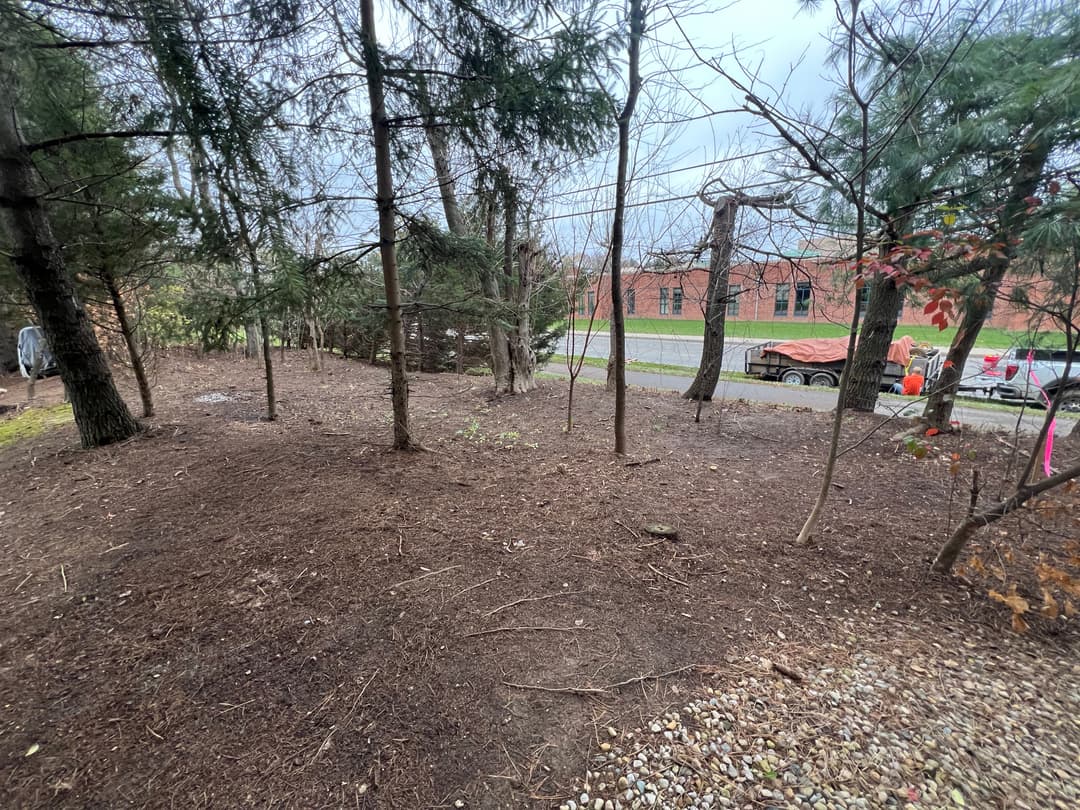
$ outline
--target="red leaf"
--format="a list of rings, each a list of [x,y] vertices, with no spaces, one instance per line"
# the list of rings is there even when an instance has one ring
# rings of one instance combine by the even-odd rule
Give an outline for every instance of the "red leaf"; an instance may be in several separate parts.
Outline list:
[[[925,436],[934,436],[939,434],[940,430],[934,427],[929,427],[925,432]]]
[[[924,310],[924,314],[929,314],[937,309],[938,305],[938,300],[931,300],[925,305]]]
[[[943,364],[943,369],[952,368],[955,366],[954,362],[950,360],[946,360]]]
[[[1059,193],[1061,189],[1060,183],[1055,180],[1051,180],[1048,184],[1048,189],[1051,194],[1055,195]]]

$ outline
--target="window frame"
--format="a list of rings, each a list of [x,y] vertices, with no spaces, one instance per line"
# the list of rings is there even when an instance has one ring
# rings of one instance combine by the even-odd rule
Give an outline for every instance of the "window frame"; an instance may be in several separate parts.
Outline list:
[[[774,318],[784,317],[785,319],[789,314],[791,303],[791,284],[786,282],[776,284],[774,296]],[[783,308],[781,308],[781,301],[783,301]],[[781,293],[783,293],[783,297],[781,299]]]
[[[813,293],[811,283],[808,281],[795,282],[795,291],[794,304],[792,310],[792,317],[807,318],[810,312]],[[800,294],[806,293],[804,297]]]

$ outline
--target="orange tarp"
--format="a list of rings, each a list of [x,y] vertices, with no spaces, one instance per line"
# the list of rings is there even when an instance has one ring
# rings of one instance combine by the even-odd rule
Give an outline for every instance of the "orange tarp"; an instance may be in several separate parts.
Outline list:
[[[774,353],[783,355],[802,363],[826,363],[842,361],[846,358],[847,338],[809,339],[783,342],[763,349],[763,353]],[[914,339],[909,336],[904,336],[891,343],[887,357],[888,361],[906,368],[910,360]]]

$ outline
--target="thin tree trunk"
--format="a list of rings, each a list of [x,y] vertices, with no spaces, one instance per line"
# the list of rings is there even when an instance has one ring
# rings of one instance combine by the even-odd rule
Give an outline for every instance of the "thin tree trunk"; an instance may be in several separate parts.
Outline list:
[[[102,278],[111,298],[121,333],[127,348],[133,371],[138,387],[143,408],[142,417],[147,418],[153,417],[153,406],[152,395],[141,353],[138,347],[134,330],[127,312],[125,303],[115,279],[110,270],[103,270]]]
[[[852,319],[850,323],[845,361],[841,376],[828,449],[819,492],[808,516],[795,541],[796,546],[808,545],[824,511],[830,491],[838,455],[843,423],[844,403],[852,369],[860,314],[860,290],[855,290]],[[866,206],[870,155],[869,110],[868,105],[860,96],[854,80],[855,31],[857,4],[852,5],[852,17],[848,31],[848,65],[849,71],[848,90],[860,111],[859,170],[857,176],[857,190],[854,200],[856,208],[856,230],[854,266],[860,269],[866,246]]]
[[[408,383],[405,366],[405,339],[401,313],[401,299],[396,255],[394,201],[389,125],[386,116],[382,69],[378,51],[373,0],[360,0],[361,33],[373,131],[377,181],[376,202],[378,211],[380,250],[386,296],[387,326],[390,341],[391,385],[393,416],[394,449],[411,449],[413,445],[409,430],[408,399]]]
[[[629,16],[630,32],[628,47],[629,67],[627,100],[618,118],[618,159],[612,232],[611,318],[614,336],[613,346],[615,393],[615,412],[614,416],[615,452],[620,455],[626,452],[625,414],[626,408],[625,351],[625,326],[621,275],[629,156],[630,124],[641,87],[639,71],[640,45],[644,32],[645,15],[642,6],[642,0],[630,0]]]
[[[844,407],[860,411],[873,412],[876,406],[889,350],[898,322],[898,313],[903,294],[892,277],[877,273],[868,282],[870,290],[868,303],[862,322],[858,344],[852,360],[852,369],[848,387],[845,392]]]
[[[455,331],[455,371],[459,376],[465,373],[465,360],[464,356],[465,350],[465,336],[464,327],[458,326]]]
[[[140,429],[116,388],[106,360],[85,312],[79,304],[36,188],[34,167],[19,134],[14,113],[14,95],[8,71],[0,69],[0,216],[10,235],[12,246],[11,260],[39,320],[72,403],[75,421],[84,447],[95,447],[127,439],[137,434]]]

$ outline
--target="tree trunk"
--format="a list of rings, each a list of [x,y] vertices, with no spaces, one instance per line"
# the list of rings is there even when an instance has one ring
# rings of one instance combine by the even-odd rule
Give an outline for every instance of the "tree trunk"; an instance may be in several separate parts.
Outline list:
[[[426,87],[422,87],[420,92],[424,95],[421,104],[423,110],[425,135],[432,157],[448,229],[452,235],[462,237],[466,235],[466,229],[457,200],[449,157],[448,141],[445,130],[438,126],[426,95]]]
[[[246,322],[244,326],[245,332],[245,338],[244,355],[245,359],[253,359],[258,357],[260,344],[259,337],[258,326],[256,322]]]
[[[319,372],[323,371],[319,339],[318,328],[315,316],[310,312],[306,319],[307,326],[309,333],[309,357],[312,371]]]
[[[0,321],[0,374],[14,373],[18,369],[17,338],[18,331],[8,323]]]
[[[373,0],[360,0],[361,33],[374,139],[375,162],[377,179],[376,200],[378,213],[380,252],[386,297],[387,325],[390,347],[394,448],[399,450],[410,449],[413,445],[409,430],[408,401],[408,383],[405,366],[405,339],[401,313],[401,299],[396,254],[394,200],[389,124],[386,117],[382,67],[378,51]]]
[[[490,306],[496,311],[488,320],[489,345],[496,394],[508,393],[510,389],[510,364],[508,338],[499,318],[499,309],[503,301],[499,271],[493,268],[484,270],[484,291]],[[495,244],[494,206],[489,201],[486,212],[485,231],[486,242],[490,247]]]
[[[726,314],[729,296],[729,279],[731,258],[734,245],[734,233],[739,205],[736,198],[726,197],[715,202],[710,232],[710,265],[706,296],[706,311],[702,353],[697,375],[682,397],[691,400],[711,400],[721,374],[725,337]]]
[[[951,344],[936,384],[930,394],[921,419],[928,426],[943,431],[950,431],[951,417],[964,367],[981,330],[992,309],[992,305],[1008,266],[1008,262],[999,260],[983,274],[982,281],[984,291],[967,300],[959,327]]]
[[[513,393],[525,393],[534,389],[536,385],[534,377],[536,357],[531,344],[531,299],[535,276],[535,263],[538,253],[533,243],[525,242],[517,246],[518,282],[516,286],[514,303],[516,314],[516,327],[511,338],[509,349],[511,364]]]
[[[860,411],[873,412],[876,406],[889,350],[897,325],[902,293],[891,277],[877,273],[868,282],[870,290],[867,308],[863,315],[859,339],[852,362],[851,374],[843,407]]]
[[[132,370],[137,382],[143,409],[142,416],[147,419],[153,416],[153,406],[152,395],[141,353],[138,347],[134,330],[127,312],[125,303],[115,279],[108,269],[102,271],[102,279],[110,295],[120,330],[126,346],[132,366]]]
[[[618,117],[618,158],[612,231],[611,316],[613,327],[613,348],[615,395],[614,432],[615,436],[614,449],[617,454],[626,454],[625,415],[626,403],[625,356],[625,326],[622,289],[622,262],[629,154],[630,124],[641,87],[639,69],[641,40],[644,33],[645,14],[640,0],[630,0],[629,14],[630,32],[628,47],[628,95],[624,106]]]
[[[940,376],[927,402],[922,419],[929,426],[944,431],[950,428],[951,417],[963,370],[980,331],[989,316],[1003,279],[1016,252],[1020,233],[1027,219],[1030,199],[1038,189],[1049,153],[1046,143],[1038,138],[1024,150],[1017,162],[1012,179],[1012,186],[1002,212],[998,227],[991,242],[1001,246],[1002,257],[992,257],[982,275],[981,292],[966,302],[961,324],[952,342]]]
[[[0,215],[11,240],[11,260],[33,306],[71,399],[75,421],[84,447],[95,447],[127,439],[137,434],[140,429],[117,390],[105,357],[83,308],[77,303],[74,290],[35,187],[35,170],[17,130],[11,80],[6,70],[0,70]]]
[[[465,332],[464,327],[458,326],[455,331],[455,371],[459,376],[465,373],[465,360],[464,356],[465,350]]]

